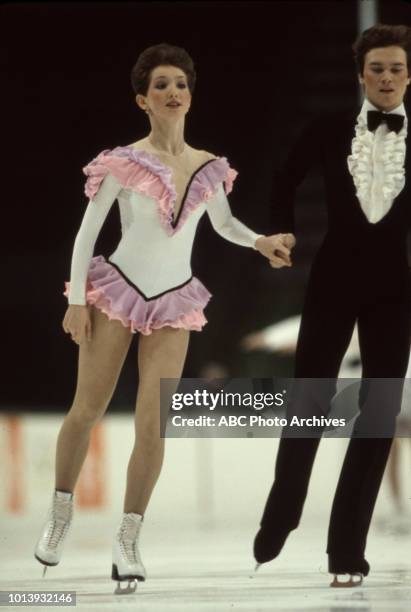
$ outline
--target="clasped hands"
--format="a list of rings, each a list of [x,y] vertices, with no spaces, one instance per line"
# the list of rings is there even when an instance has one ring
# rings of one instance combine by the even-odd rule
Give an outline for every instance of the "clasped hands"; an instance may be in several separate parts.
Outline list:
[[[276,268],[280,268],[286,266],[290,268],[292,264],[291,259],[291,249],[295,246],[296,242],[295,236],[291,233],[283,234],[280,233],[269,236],[263,236],[257,239],[255,243],[255,248],[264,256],[269,259],[271,267]]]

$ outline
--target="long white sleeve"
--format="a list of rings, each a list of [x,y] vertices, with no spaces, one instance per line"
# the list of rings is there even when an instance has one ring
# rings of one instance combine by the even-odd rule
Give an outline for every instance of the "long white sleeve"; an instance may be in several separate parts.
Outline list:
[[[214,196],[207,203],[207,211],[212,225],[216,232],[229,241],[239,245],[254,248],[256,240],[262,235],[254,232],[233,216],[226,196],[222,184],[220,184]]]
[[[86,285],[88,269],[92,258],[95,244],[101,228],[108,214],[110,209],[122,187],[118,181],[109,173],[105,177],[100,186],[98,191],[88,204],[79,230],[75,240],[71,264],[70,281],[70,288],[68,298],[69,304],[86,305]]]

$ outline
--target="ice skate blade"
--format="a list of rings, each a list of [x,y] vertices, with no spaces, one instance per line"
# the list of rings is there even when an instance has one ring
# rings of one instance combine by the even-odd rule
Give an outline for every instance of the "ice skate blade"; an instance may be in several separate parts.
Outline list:
[[[338,574],[334,574],[334,580],[330,583],[330,587],[337,588],[351,588],[361,586],[363,579],[363,574],[359,573],[350,574],[349,580],[341,581],[338,578]],[[356,580],[353,579],[356,578]]]
[[[43,569],[42,578],[44,578],[47,570],[47,568],[49,566],[45,565],[44,565]]]
[[[128,582],[127,586],[123,587],[121,586],[122,582],[118,580],[117,586],[114,592],[114,594],[121,595],[132,594],[136,592],[138,581],[135,579],[130,579],[126,582]]]
[[[254,571],[257,572],[259,568],[262,564],[257,562],[255,566],[255,567]]]

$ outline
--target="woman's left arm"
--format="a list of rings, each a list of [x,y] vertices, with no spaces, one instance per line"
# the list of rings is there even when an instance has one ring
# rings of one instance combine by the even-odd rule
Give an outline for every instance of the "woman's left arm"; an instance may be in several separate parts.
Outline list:
[[[231,209],[224,191],[222,183],[220,183],[217,188],[216,192],[213,196],[207,203],[207,211],[214,230],[227,240],[236,244],[243,246],[255,248],[255,242],[263,235],[257,234],[232,215]]]
[[[231,209],[224,191],[223,185],[220,183],[213,197],[207,203],[207,211],[214,230],[227,240],[239,245],[253,248],[271,260],[279,260],[284,266],[284,260],[288,260],[289,250],[278,240],[273,241],[273,237],[268,237],[264,235],[256,233],[232,215]],[[280,258],[274,255],[275,250],[279,252]]]

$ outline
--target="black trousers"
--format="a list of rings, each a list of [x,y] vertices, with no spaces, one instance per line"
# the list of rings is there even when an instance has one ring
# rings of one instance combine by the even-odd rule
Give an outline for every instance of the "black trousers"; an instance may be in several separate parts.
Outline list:
[[[365,401],[356,422],[343,464],[333,503],[329,526],[327,552],[329,556],[329,571],[334,572],[361,571],[368,531],[395,430],[395,419],[401,404],[402,382],[407,370],[410,347],[411,322],[409,300],[406,294],[395,299],[371,296],[362,286],[362,300],[353,292],[330,291],[324,296],[324,287],[312,282],[308,290],[297,345],[295,377],[336,379],[357,320],[364,379],[392,378],[397,380],[393,394],[380,395],[377,402]],[[312,469],[320,438],[286,438],[283,431],[276,462],[275,480],[269,495],[261,523],[285,533],[297,527],[302,513]],[[391,432],[384,437],[361,437],[370,421],[373,410],[385,410],[384,427]]]

